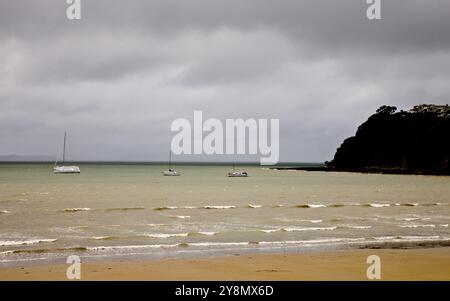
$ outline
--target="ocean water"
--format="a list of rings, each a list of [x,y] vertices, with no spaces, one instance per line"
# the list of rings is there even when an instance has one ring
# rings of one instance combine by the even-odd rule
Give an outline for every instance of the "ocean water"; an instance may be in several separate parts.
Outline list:
[[[168,167],[161,165],[80,164],[82,174],[55,175],[51,172],[52,164],[0,164],[0,266],[63,260],[70,255],[78,255],[87,260],[108,260],[116,258],[159,258],[238,254],[245,252],[289,252],[327,248],[404,247],[449,245],[450,241],[450,177],[439,176],[391,175],[325,172],[280,171],[254,166],[243,167],[249,174],[249,178],[227,178],[226,174],[231,166],[207,166],[181,165],[175,167],[183,175],[179,177],[164,177],[160,172]]]

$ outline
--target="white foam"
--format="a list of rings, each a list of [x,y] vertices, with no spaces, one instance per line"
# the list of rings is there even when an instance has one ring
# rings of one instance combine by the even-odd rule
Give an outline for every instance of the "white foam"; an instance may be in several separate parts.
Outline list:
[[[390,205],[390,204],[374,203],[370,203],[366,204],[370,207],[379,208],[385,207],[389,207]]]
[[[56,239],[34,239],[30,240],[14,241],[0,241],[0,246],[10,246],[25,245],[29,245],[42,243],[49,242],[54,242],[58,240]]]
[[[422,218],[414,217],[407,217],[403,218],[396,218],[396,220],[403,221],[414,221],[419,220]]]
[[[191,246],[198,247],[219,246],[238,246],[247,245],[250,243],[248,242],[201,242],[197,243],[190,243],[187,245]]]
[[[288,227],[281,229],[284,231],[290,232],[303,231],[330,231],[335,230],[338,228],[335,226],[331,227]]]
[[[217,234],[216,232],[198,232],[198,234],[202,235],[211,236]]]
[[[299,220],[301,221],[313,223],[321,223],[324,221],[320,219],[318,220]]]
[[[338,227],[353,229],[371,229],[372,227],[373,226],[365,225],[341,225]]]
[[[399,225],[399,227],[406,228],[424,228],[426,227],[433,228],[436,226],[433,224],[411,224],[409,225]]]
[[[321,204],[320,204],[308,204],[306,205],[310,208],[324,208],[328,206]]]
[[[186,237],[190,234],[188,233],[176,233],[172,234],[157,233],[153,234],[145,234],[144,236],[148,237],[157,238],[162,238],[179,237]]]
[[[207,205],[202,207],[205,209],[233,209],[237,207],[233,205],[232,205]]]
[[[251,208],[260,208],[263,206],[261,205],[248,204],[248,207]]]
[[[294,244],[305,245],[326,244],[335,243],[350,242],[354,242],[363,241],[366,239],[362,238],[325,238],[323,239],[304,240],[286,241],[265,241],[259,242],[259,244],[266,245],[275,245]]]
[[[90,208],[66,208],[62,210],[65,212],[72,212],[85,211],[89,211],[93,209]]]
[[[172,218],[185,219],[191,218],[191,216],[185,215],[172,215],[168,217]]]
[[[98,240],[106,240],[114,238],[111,236],[93,236],[95,237],[91,237],[91,239]]]
[[[295,207],[300,208],[324,208],[328,206],[321,204],[304,204],[302,205],[298,205]]]
[[[166,244],[168,245],[160,244],[157,244],[153,245],[136,245],[116,246],[105,246],[91,247],[87,247],[87,250],[100,251],[106,250],[110,250],[133,249],[139,249],[158,248],[169,248],[176,247],[179,245],[177,244]]]
[[[282,228],[277,228],[279,229],[264,229],[258,230],[265,233],[272,233],[277,232],[282,230]]]

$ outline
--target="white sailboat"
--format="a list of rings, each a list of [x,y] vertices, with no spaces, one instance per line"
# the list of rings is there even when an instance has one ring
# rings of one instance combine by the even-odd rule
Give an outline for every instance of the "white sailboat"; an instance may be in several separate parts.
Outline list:
[[[53,171],[55,174],[67,174],[80,173],[81,171],[79,167],[77,166],[67,166],[61,165],[63,166],[57,166],[57,161],[56,161],[54,166]],[[63,158],[62,162],[64,165],[65,160],[66,144],[66,131],[64,134],[63,154]]]
[[[233,163],[233,172],[228,172],[227,176],[230,177],[248,177],[248,173],[245,171],[236,171],[235,168],[235,163]]]
[[[163,171],[163,175],[166,176],[180,176],[180,173],[176,171],[176,170],[172,168],[171,163],[171,150],[169,153],[169,169],[165,171]]]

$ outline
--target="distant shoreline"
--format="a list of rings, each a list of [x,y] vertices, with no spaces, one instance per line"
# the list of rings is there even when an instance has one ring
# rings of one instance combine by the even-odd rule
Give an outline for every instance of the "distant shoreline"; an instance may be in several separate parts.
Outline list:
[[[331,168],[324,166],[313,166],[309,167],[299,166],[293,166],[289,167],[276,167],[270,168],[276,170],[288,170],[311,171],[336,172],[351,172],[355,173],[376,174],[387,174],[410,175],[428,175],[445,176],[449,176],[450,174],[449,172],[426,171],[418,170],[410,170],[390,168],[374,167],[362,168],[358,168],[350,169],[352,168],[341,169]]]

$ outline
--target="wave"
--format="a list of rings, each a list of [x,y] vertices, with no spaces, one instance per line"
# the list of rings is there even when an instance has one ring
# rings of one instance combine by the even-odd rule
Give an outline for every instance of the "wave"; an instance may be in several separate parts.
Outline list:
[[[298,220],[302,222],[319,223],[321,223],[324,221],[320,219],[317,220]]]
[[[420,205],[417,203],[405,203],[400,205],[405,206],[410,206],[414,207]]]
[[[337,229],[336,225],[331,227],[285,227],[280,230],[283,231],[290,232],[305,231],[332,231]]]
[[[360,206],[378,208],[394,206],[407,206],[411,207],[422,206],[434,206],[441,205],[441,203],[434,203],[422,204],[409,202],[407,203],[397,203],[393,204],[385,203],[372,203],[362,204],[356,203],[343,204],[341,203],[324,205],[326,204],[304,204],[294,205],[294,207],[299,208],[337,208],[349,206]],[[234,209],[238,207],[234,205],[205,205],[200,207],[190,206],[165,206],[153,208],[153,210],[158,211],[168,210],[187,209]],[[102,209],[80,208],[66,208],[61,211],[68,212],[89,211],[93,210],[112,211],[142,210],[147,208],[143,207],[125,207],[121,208],[110,208]],[[248,204],[244,207],[252,209],[264,207],[262,205],[256,204]],[[277,204],[272,206],[272,208],[277,208],[284,207],[286,206],[281,204]],[[0,211],[0,213],[4,213],[7,211]]]
[[[297,205],[294,207],[301,208],[324,208],[328,206],[321,204],[303,204],[301,205]]]
[[[142,235],[146,237],[159,238],[165,238],[180,237],[184,237],[201,235],[208,236],[212,236],[217,234],[217,232],[199,231],[197,232],[175,233],[155,233]]]
[[[282,230],[282,228],[278,228],[276,229],[261,229],[258,231],[266,233],[271,233],[278,232]]]
[[[153,209],[157,211],[168,210],[174,210],[180,208],[176,206],[162,206],[164,207],[158,207]]]
[[[185,209],[198,209],[198,207],[190,206],[180,206],[182,207],[176,206],[164,206],[160,207],[157,207],[152,210],[159,211],[168,210]]]
[[[416,217],[406,217],[402,218],[398,217],[400,218],[395,218],[396,220],[401,221],[413,221],[422,220],[422,218]]]
[[[66,212],[73,212],[86,211],[90,211],[93,209],[89,208],[66,208],[61,211]]]
[[[392,204],[382,203],[368,203],[363,206],[370,207],[379,208],[386,207],[390,207],[391,205]]]
[[[187,235],[190,236],[201,235],[210,236],[215,235],[218,233],[216,232],[205,232],[199,231],[201,232],[191,232]]]
[[[93,236],[95,237],[90,237],[91,239],[96,240],[110,240],[115,239],[118,237],[110,236]]]
[[[167,234],[163,233],[154,233],[152,234],[145,234],[144,236],[148,237],[157,238],[163,238],[180,237],[186,237],[190,234],[188,233],[171,233]]]
[[[0,210],[0,214],[7,214],[11,212],[7,210]]]
[[[434,228],[437,226],[433,224],[411,224],[409,225],[399,225],[399,227],[406,228]]]
[[[349,229],[371,229],[372,227],[373,226],[365,225],[339,225],[338,228]]]
[[[50,242],[54,242],[58,240],[56,239],[34,239],[30,240],[14,241],[0,241],[0,246],[8,246],[27,245],[31,245],[36,244]]]
[[[40,249],[32,249],[14,250],[1,252],[0,254],[6,255],[13,254],[29,254],[48,253],[63,252],[67,252],[71,251],[72,252],[87,251],[88,247],[69,247],[67,248],[60,248],[48,249],[44,248]]]
[[[178,247],[179,244],[153,244],[151,245],[134,245],[114,246],[104,246],[90,247],[86,247],[86,250],[97,251],[115,250],[128,249],[138,249],[159,248],[167,248]]]
[[[435,235],[431,236],[389,236],[375,237],[372,239],[377,240],[387,241],[396,240],[405,240],[409,241],[424,240],[434,240],[439,239],[442,237]]]
[[[336,226],[332,227],[285,227],[270,229],[260,229],[257,231],[265,233],[284,232],[292,232],[311,231],[332,231],[337,229],[339,227],[334,227]]]
[[[200,242],[196,243],[188,243],[185,245],[197,247],[202,246],[202,247],[217,246],[242,246],[251,244],[253,242]]]
[[[355,245],[361,249],[381,248],[390,249],[418,247],[425,247],[450,246],[450,237],[442,237],[434,235],[435,236],[389,236],[366,238],[362,237],[356,238],[323,238],[308,240],[294,240],[272,241],[248,241],[226,242],[205,242],[166,244],[128,245],[104,246],[93,246],[81,247],[77,246],[64,248],[47,249],[43,248],[35,249],[15,250],[0,252],[2,255],[26,253],[41,253],[77,251],[98,251],[146,249],[165,248],[185,248],[192,247],[197,248],[199,247],[214,248],[238,246],[272,246],[276,247],[289,246],[310,246],[331,245],[342,244]]]
[[[180,219],[186,219],[191,218],[191,216],[185,215],[170,215],[169,218]]]
[[[233,205],[232,205],[208,205],[201,207],[204,209],[233,209],[237,207]]]
[[[301,219],[283,218],[273,218],[276,220],[283,222],[299,222],[316,223],[321,223],[324,221],[321,219],[314,220],[308,219]]]
[[[144,207],[120,207],[118,208],[112,208],[102,209],[105,211],[121,211],[138,210],[142,210],[146,208]]]

